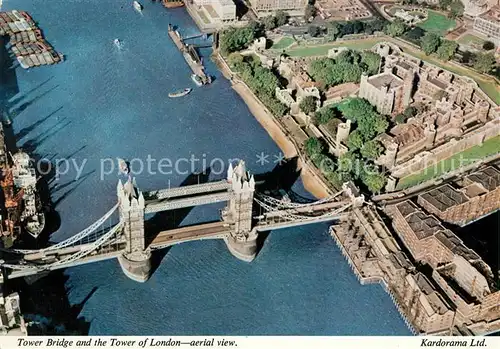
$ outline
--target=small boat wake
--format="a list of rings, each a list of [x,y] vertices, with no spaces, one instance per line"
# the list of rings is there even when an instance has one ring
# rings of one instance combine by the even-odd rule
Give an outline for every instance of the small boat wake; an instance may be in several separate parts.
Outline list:
[[[129,163],[123,159],[119,158],[117,158],[118,162],[119,169],[121,174],[128,175],[130,174],[130,170]]]
[[[123,48],[123,42],[121,41],[117,38],[113,40],[113,44],[119,49],[117,50],[122,50]]]
[[[142,15],[143,15],[143,8],[142,4],[137,1],[133,1],[133,6],[136,11]]]

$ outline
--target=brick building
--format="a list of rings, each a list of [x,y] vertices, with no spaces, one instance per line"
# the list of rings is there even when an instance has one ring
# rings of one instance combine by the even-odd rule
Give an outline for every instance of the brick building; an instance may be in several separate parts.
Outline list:
[[[466,176],[460,183],[456,183],[461,187],[455,188],[449,184],[445,184],[418,196],[418,204],[427,211],[435,215],[444,221],[461,226],[478,219],[485,215],[500,209],[500,171],[492,166],[491,166]]]

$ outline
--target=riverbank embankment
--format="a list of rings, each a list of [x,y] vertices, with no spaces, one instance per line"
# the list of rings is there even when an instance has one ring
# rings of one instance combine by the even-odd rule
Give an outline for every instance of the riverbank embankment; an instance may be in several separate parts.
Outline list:
[[[225,78],[231,81],[232,87],[244,101],[249,109],[256,119],[267,132],[282,151],[285,158],[298,158],[297,165],[297,170],[300,170],[301,176],[305,189],[317,198],[321,199],[330,196],[332,192],[327,185],[309,164],[301,153],[300,147],[287,135],[287,133],[273,115],[244,82],[237,78],[223,58],[218,52],[214,52],[213,58]]]

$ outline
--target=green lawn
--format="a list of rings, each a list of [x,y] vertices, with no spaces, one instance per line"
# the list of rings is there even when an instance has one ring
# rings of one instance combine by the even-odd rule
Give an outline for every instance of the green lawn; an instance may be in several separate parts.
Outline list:
[[[286,48],[293,44],[296,41],[291,37],[283,37],[277,42],[272,45],[271,49],[281,50]]]
[[[440,13],[430,10],[428,12],[428,18],[424,21],[416,25],[427,31],[433,32],[442,36],[446,34],[448,30],[454,28],[456,24],[455,20],[447,18],[446,16]]]
[[[325,56],[331,48],[338,47],[347,47],[351,49],[355,49],[360,50],[369,49],[375,45],[381,39],[372,39],[370,40],[356,40],[341,42],[337,42],[329,44],[313,46],[309,46],[295,47],[289,50],[285,50],[287,54],[293,57],[321,56]]]
[[[398,190],[408,188],[440,176],[460,167],[469,165],[482,159],[495,154],[500,153],[500,136],[497,136],[486,141],[480,146],[475,146],[444,160],[441,161],[434,166],[428,167],[418,173],[404,177],[398,182],[397,187]]]
[[[484,40],[478,37],[471,34],[466,34],[458,39],[457,42],[464,45],[471,46],[474,48],[482,48],[482,46],[484,42]]]

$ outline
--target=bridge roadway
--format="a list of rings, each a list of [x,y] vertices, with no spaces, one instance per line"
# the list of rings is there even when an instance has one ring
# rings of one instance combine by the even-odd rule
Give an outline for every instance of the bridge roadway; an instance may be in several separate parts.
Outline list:
[[[171,230],[160,232],[149,246],[153,250],[167,247],[176,244],[189,241],[208,239],[218,239],[226,237],[230,234],[230,225],[225,222],[215,222],[213,223],[209,223],[198,225],[183,227]]]

